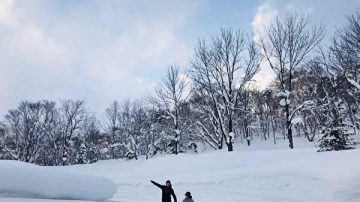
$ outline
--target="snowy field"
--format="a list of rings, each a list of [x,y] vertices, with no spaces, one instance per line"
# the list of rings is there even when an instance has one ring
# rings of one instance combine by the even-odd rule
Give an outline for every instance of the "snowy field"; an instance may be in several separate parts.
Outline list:
[[[296,139],[294,151],[286,148],[287,143],[282,141],[275,146],[269,141],[265,143],[256,143],[248,148],[245,143],[237,144],[236,151],[231,154],[225,151],[208,152],[196,155],[192,154],[181,154],[177,156],[161,156],[146,160],[131,161],[119,160],[102,161],[91,165],[80,165],[64,167],[50,167],[51,171],[67,173],[72,176],[79,174],[103,177],[113,180],[117,186],[117,192],[106,202],[152,202],[161,201],[161,191],[149,182],[153,180],[163,184],[167,178],[171,180],[179,202],[183,200],[185,191],[191,191],[195,202],[269,202],[302,201],[306,202],[317,201],[331,201],[356,202],[360,201],[360,149],[338,152],[329,152],[317,153],[312,143],[306,143]],[[55,201],[57,200],[25,199],[13,194],[0,191],[0,201],[16,202],[20,201],[39,202]],[[65,199],[59,202],[68,202]]]
[[[117,186],[113,181],[103,177],[80,174],[74,174],[63,171],[59,171],[46,167],[42,167],[22,162],[16,161],[2,160],[4,161],[0,161],[0,196],[8,198],[11,197],[36,198],[76,199],[101,201],[112,197],[117,190]]]

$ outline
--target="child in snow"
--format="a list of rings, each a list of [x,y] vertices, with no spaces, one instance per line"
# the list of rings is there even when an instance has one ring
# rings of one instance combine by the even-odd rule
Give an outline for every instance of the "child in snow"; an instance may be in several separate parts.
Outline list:
[[[162,202],[171,202],[171,195],[173,196],[174,200],[174,202],[177,202],[177,199],[173,189],[172,190],[172,186],[170,180],[168,180],[166,181],[166,185],[161,185],[157,183],[156,182],[151,180],[151,184],[152,183],[158,187],[162,190]]]
[[[194,202],[194,200],[193,200],[190,192],[186,192],[185,195],[185,200],[184,198],[183,202]]]

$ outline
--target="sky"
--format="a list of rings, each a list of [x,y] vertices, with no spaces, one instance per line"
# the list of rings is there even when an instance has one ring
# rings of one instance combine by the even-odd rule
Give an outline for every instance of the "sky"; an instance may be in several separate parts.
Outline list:
[[[327,34],[323,43],[329,42],[337,28],[344,24],[346,16],[360,6],[360,0],[233,0],[222,1],[216,0],[156,0],[152,1],[140,0],[111,0],[107,1],[95,0],[80,1],[64,0],[0,0],[0,117],[4,116],[8,110],[16,108],[22,100],[35,101],[45,99],[56,101],[64,99],[84,99],[89,109],[100,115],[114,100],[123,101],[127,99],[141,99],[159,84],[169,65],[177,64],[184,69],[188,68],[199,39],[208,39],[217,34],[222,27],[230,27],[243,30],[249,37],[259,35],[270,22],[272,17],[291,11],[307,14],[314,23],[321,23],[326,26]],[[272,71],[265,66],[255,77],[257,85],[261,88],[272,79]]]

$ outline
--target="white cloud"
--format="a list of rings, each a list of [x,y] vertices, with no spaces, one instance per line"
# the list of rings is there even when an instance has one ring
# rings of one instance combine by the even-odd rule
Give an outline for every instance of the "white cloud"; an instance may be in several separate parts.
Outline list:
[[[310,14],[314,11],[314,8],[309,4],[289,0],[285,1],[270,0],[265,3],[259,6],[251,24],[252,25],[253,33],[254,34],[253,38],[255,42],[259,42],[261,37],[266,34],[266,29],[271,23],[273,19],[277,16],[282,17],[288,12],[297,11],[301,14],[303,13]],[[264,59],[261,64],[261,70],[253,77],[256,82],[252,85],[258,88],[263,89],[268,86],[273,79],[274,79],[276,75],[270,67],[266,60]]]
[[[0,1],[0,54],[0,93],[7,99],[3,99],[0,108],[0,115],[4,114],[6,110],[16,107],[19,101],[26,99],[30,100],[47,99],[56,100],[65,98],[86,99],[90,109],[100,112],[115,99],[120,100],[128,98],[132,99],[141,97],[145,92],[155,86],[165,69],[167,65],[176,63],[183,65],[188,62],[192,51],[182,39],[178,37],[177,33],[197,9],[195,2],[190,9],[188,3],[165,3],[160,6],[145,3],[131,13],[131,2],[123,2],[97,3],[93,5],[85,4],[75,4],[68,8],[63,5],[48,5],[55,2],[33,1],[29,7],[28,2],[16,1]],[[145,72],[152,74],[147,76]]]
[[[323,41],[323,44],[327,44],[331,43],[333,35],[336,30],[336,27],[342,26],[345,22],[344,20],[346,15],[350,13],[355,9],[360,7],[360,1],[356,0],[340,1],[318,0],[317,1],[309,0],[295,1],[297,0],[267,0],[266,3],[261,4],[258,8],[251,24],[254,35],[254,40],[258,41],[260,36],[264,33],[265,26],[269,25],[274,16],[279,16],[281,17],[288,12],[296,11],[300,14],[308,15],[313,23],[318,24],[322,23],[326,25],[327,35]],[[274,77],[274,73],[266,63],[263,62],[261,71],[253,78],[258,82],[254,85],[260,88],[264,88]],[[328,15],[330,11],[332,15]]]
[[[231,16],[231,19],[218,17],[216,13],[209,13],[217,8],[210,8],[219,5],[206,1],[173,1],[159,0],[155,3],[146,1],[90,1],[86,3],[79,1],[42,1],[0,0],[0,96],[6,98],[1,100],[0,111],[0,117],[9,109],[14,108],[20,100],[27,99],[33,100],[44,99],[57,100],[61,98],[75,98],[86,99],[90,109],[100,112],[114,99],[121,100],[127,98],[138,98],[157,84],[165,72],[167,65],[178,64],[182,67],[188,66],[197,37],[211,36],[214,31],[214,25],[225,26],[238,23],[237,16]],[[332,22],[342,18],[343,14],[339,14],[332,18],[328,17],[328,11],[322,7],[341,9],[344,14],[349,8],[340,8],[344,4],[339,1],[324,4],[322,0],[317,3],[311,0],[297,1],[281,1],[269,0],[258,8],[252,22],[240,22],[248,25],[251,23],[256,38],[275,13],[281,13],[287,9],[305,9],[314,7],[312,13]],[[270,80],[272,71],[264,69],[255,77],[263,87]],[[243,12],[234,12],[241,16]],[[228,9],[239,9],[230,7]]]
[[[251,24],[252,26],[254,36],[254,40],[257,42],[259,42],[260,36],[264,34],[266,30],[265,29],[271,22],[274,18],[274,17],[278,15],[278,11],[269,4],[267,3],[260,5],[259,7]]]
[[[252,25],[253,33],[254,34],[253,38],[255,42],[259,42],[262,35],[266,34],[266,27],[269,26],[274,17],[278,15],[278,11],[269,4],[267,3],[266,3],[259,6],[251,24]],[[254,77],[255,83],[253,83],[253,86],[258,88],[263,89],[275,78],[275,74],[266,61],[261,62],[261,69]]]
[[[19,25],[10,32],[13,32],[3,43],[9,52],[17,55],[19,59],[24,60],[31,63],[47,63],[45,64],[57,63],[62,59],[64,52],[60,44],[57,44],[51,37],[45,36],[43,32],[40,28],[35,25],[31,24],[25,24],[19,23]]]
[[[12,25],[16,24],[16,19],[13,12],[14,2],[13,0],[4,0],[0,1],[0,24],[5,25]]]

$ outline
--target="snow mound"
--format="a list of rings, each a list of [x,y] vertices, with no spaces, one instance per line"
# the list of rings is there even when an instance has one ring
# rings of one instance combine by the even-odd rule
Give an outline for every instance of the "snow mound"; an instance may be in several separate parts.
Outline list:
[[[65,199],[88,200],[94,200],[99,201],[111,198],[117,190],[116,184],[112,181],[106,178],[88,175],[78,174],[62,171],[57,171],[46,167],[42,167],[18,161],[10,161],[2,160],[0,163],[0,195],[7,197],[39,198],[52,199]]]

